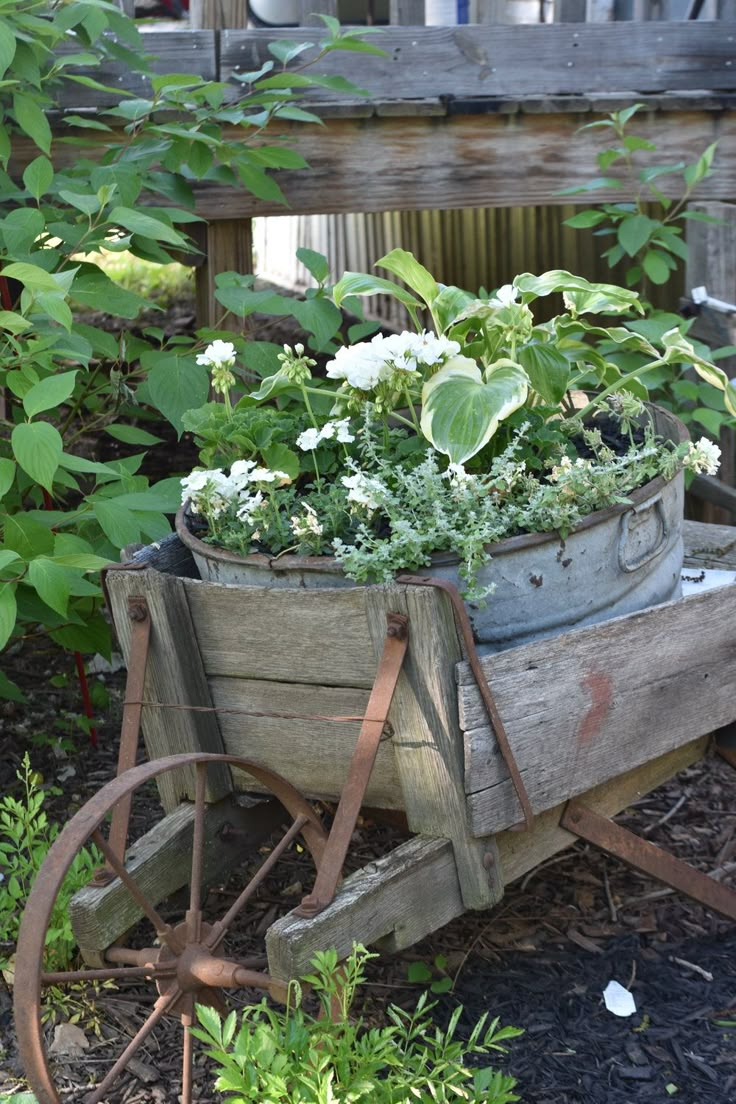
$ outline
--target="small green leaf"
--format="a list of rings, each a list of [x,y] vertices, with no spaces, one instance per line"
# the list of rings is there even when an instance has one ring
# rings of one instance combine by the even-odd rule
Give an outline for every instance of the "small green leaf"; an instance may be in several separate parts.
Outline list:
[[[16,50],[16,36],[5,20],[0,20],[0,79],[4,76],[7,70],[14,58]]]
[[[418,962],[410,962],[407,969],[407,979],[413,983],[422,983],[431,981],[432,977],[432,973],[430,967],[424,962],[420,961]]]
[[[627,254],[634,258],[637,254],[650,239],[652,235],[661,225],[657,220],[652,219],[645,215],[634,215],[621,221],[617,234],[619,242]]]
[[[0,458],[0,500],[2,500],[14,482],[16,466],[12,460],[5,458]]]
[[[12,431],[11,440],[13,452],[18,463],[30,478],[50,492],[53,486],[53,479],[63,452],[62,438],[56,428],[45,422],[32,422],[16,425]]]
[[[125,545],[139,541],[141,533],[140,525],[131,510],[116,503],[114,499],[95,498],[87,500],[92,502],[94,514],[104,534],[116,549],[122,549]]]
[[[120,206],[112,209],[109,215],[109,222],[119,225],[133,233],[182,248],[187,248],[187,240],[172,227],[163,221],[141,211]]]
[[[4,672],[0,670],[0,699],[15,701],[21,703],[26,703],[27,699],[25,695],[22,691]],[[16,1094],[8,1100],[8,1104],[36,1104],[35,1097],[31,1094]]]
[[[339,282],[333,287],[333,297],[335,304],[339,307],[344,299],[352,295],[366,295],[387,294],[391,295],[405,305],[414,308],[419,308],[422,304],[400,286],[388,280],[366,274],[351,272],[346,272]]]
[[[16,312],[8,311],[0,311],[0,330],[4,330],[15,335],[19,334],[30,328],[32,324],[22,315]]]
[[[439,296],[440,289],[437,283],[427,269],[417,261],[413,254],[401,249],[394,249],[376,262],[376,266],[387,270],[400,278],[429,305]]]
[[[162,442],[162,438],[154,435],[143,429],[129,425],[123,424],[114,424],[106,427],[105,432],[116,440],[126,444],[135,445],[154,445]]]
[[[30,418],[43,411],[58,407],[68,399],[74,390],[77,374],[77,370],[46,377],[34,385],[26,394],[23,399],[23,404],[26,415]]]
[[[571,368],[570,363],[563,353],[554,345],[540,342],[533,342],[517,350],[517,359],[527,373],[531,386],[544,400],[552,405],[557,405],[564,396],[569,384]]]
[[[8,582],[0,585],[0,650],[4,647],[9,639],[15,626],[17,614],[17,606],[15,594],[16,584]]]
[[[329,263],[326,257],[314,250],[303,247],[297,249],[296,254],[298,259],[307,269],[318,284],[324,284],[329,278],[330,272],[329,267]]]
[[[594,210],[586,210],[575,215],[568,219],[564,220],[563,224],[575,228],[588,228],[598,226],[607,219],[607,214]]]
[[[29,563],[26,579],[30,585],[34,587],[40,598],[52,609],[61,615],[66,617],[70,593],[70,579],[67,569],[59,565],[49,558],[39,557]]]
[[[644,256],[642,260],[642,264],[644,271],[649,279],[654,283],[659,285],[666,283],[670,276],[670,268],[662,254],[655,250],[649,250]]]
[[[26,188],[37,201],[49,190],[54,178],[53,166],[47,157],[41,155],[33,160],[26,168],[23,173],[23,182]]]
[[[13,96],[13,110],[17,124],[20,128],[46,155],[50,154],[52,135],[50,125],[42,108],[34,97],[17,91]]]
[[[42,291],[58,292],[60,286],[52,275],[36,265],[24,262],[17,262],[6,265],[1,274],[8,278],[16,279],[33,292]]]

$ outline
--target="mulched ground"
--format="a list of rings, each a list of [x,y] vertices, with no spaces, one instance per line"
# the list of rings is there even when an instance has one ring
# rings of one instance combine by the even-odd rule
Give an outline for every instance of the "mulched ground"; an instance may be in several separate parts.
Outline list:
[[[483,1011],[524,1029],[525,1035],[513,1043],[502,1067],[518,1077],[520,1097],[528,1104],[652,1104],[676,1099],[691,1104],[730,1104],[736,1097],[736,932],[732,926],[591,848],[580,844],[527,875],[494,911],[466,914],[409,951],[371,962],[361,1010],[369,1020],[379,1019],[388,1002],[410,1007],[424,987],[407,981],[411,962],[428,963],[437,981],[450,976],[453,990],[437,996],[436,1019],[445,1021],[458,1001],[465,1008],[459,1027],[467,1031]],[[736,883],[736,771],[712,754],[623,813],[620,822],[731,883]],[[65,688],[50,689],[47,680],[69,666],[63,656],[27,650],[10,657],[8,674],[20,681],[29,696],[28,706],[3,705],[0,734],[0,789],[8,789],[25,747],[58,718],[79,709],[73,677]],[[35,766],[62,792],[50,798],[50,813],[62,821],[113,774],[123,674],[102,676],[112,700],[101,726],[97,751],[88,750],[81,735],[66,754],[39,740],[30,749]],[[143,1021],[153,998],[148,989],[103,993],[96,1003],[105,1023],[100,1040],[88,1031],[92,1046],[83,1057],[56,1067],[65,1104],[81,1101],[88,1076],[110,1062]],[[174,1054],[178,1024],[166,1023],[139,1052],[134,1076],[109,1094],[108,1104],[177,1104],[179,1064]],[[311,869],[294,851],[279,866],[234,937],[233,958],[261,952],[263,932],[276,915],[296,904]],[[0,1099],[21,1086],[22,1076],[13,1044],[9,994],[0,990]],[[362,865],[399,841],[397,830],[368,822],[357,830],[350,866]],[[606,1011],[600,994],[611,978],[632,989],[637,1013],[624,1021]],[[243,882],[242,874],[228,886],[214,888],[209,902],[221,915]],[[198,1104],[214,1104],[219,1099],[201,1079]],[[183,902],[173,901],[166,906],[174,917]]]

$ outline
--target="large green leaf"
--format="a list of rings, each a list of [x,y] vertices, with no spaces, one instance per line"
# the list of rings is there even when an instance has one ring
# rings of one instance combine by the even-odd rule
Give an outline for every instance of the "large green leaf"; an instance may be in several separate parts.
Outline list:
[[[633,309],[643,313],[638,297],[635,292],[605,283],[593,283],[563,270],[551,270],[539,276],[527,273],[517,276],[513,282],[522,294],[522,302],[528,303],[539,297],[555,293],[563,293],[567,307],[579,313],[621,313]]]
[[[54,537],[49,526],[43,524],[26,514],[21,513],[7,516],[3,520],[5,548],[14,550],[22,559],[29,560],[39,555],[52,552],[54,545]]]
[[[17,124],[24,133],[42,150],[44,154],[49,155],[52,137],[50,125],[42,108],[34,97],[25,93],[17,92],[13,94],[13,110]]]
[[[206,367],[197,364],[195,356],[169,353],[165,355],[145,355],[140,359],[145,368],[151,365],[147,380],[147,388],[151,401],[180,433],[182,429],[182,417],[186,411],[203,405],[207,400],[209,388],[209,375]]]
[[[14,33],[10,26],[4,20],[0,20],[0,78],[4,75],[14,58],[16,49],[16,38]]]
[[[664,361],[668,363],[683,363],[692,364],[696,372],[708,383],[724,393],[725,406],[731,415],[736,416],[736,387],[723,370],[711,362],[698,355],[692,343],[676,328],[662,336],[662,342],[666,350]]]
[[[8,582],[0,585],[0,650],[5,646],[14,628],[17,614],[17,606],[15,594],[16,584]]]
[[[137,317],[141,309],[150,305],[146,299],[134,292],[124,288],[114,282],[103,272],[94,265],[88,265],[80,272],[75,280],[70,294],[75,303],[98,310],[103,303],[105,310],[124,318],[131,319]]]
[[[118,206],[109,213],[109,221],[119,225],[135,234],[182,248],[187,248],[188,244],[186,239],[168,224],[141,211],[135,209]]]
[[[0,457],[0,500],[3,498],[14,482],[15,474],[15,463],[11,460]]]
[[[73,392],[76,380],[77,370],[46,377],[34,385],[26,394],[23,399],[24,410],[29,418],[43,411],[54,408],[65,402]]]
[[[423,386],[421,427],[425,436],[437,450],[448,455],[452,463],[463,463],[477,453],[492,437],[501,421],[524,403],[528,390],[528,376],[520,365],[508,359],[499,360],[487,370],[485,381],[475,361],[465,357],[454,357]]]
[[[618,229],[618,241],[628,256],[633,257],[638,253],[649,240],[653,232],[661,226],[660,222],[642,214],[638,214],[622,219]]]
[[[36,265],[24,262],[17,262],[4,266],[2,275],[8,278],[16,279],[33,292],[44,291],[58,292],[60,288],[59,284],[53,275]]]
[[[55,611],[66,617],[70,593],[70,579],[68,569],[58,564],[46,557],[39,557],[29,562],[26,580],[36,591],[41,599]]]
[[[54,475],[59,465],[63,450],[62,438],[57,430],[47,422],[20,423],[14,427],[11,438],[12,449],[18,463],[30,478],[50,492],[52,488]]]
[[[129,544],[139,541],[141,533],[140,526],[131,510],[124,506],[117,503],[115,499],[95,498],[87,500],[92,502],[94,514],[104,534],[118,550]]]
[[[333,288],[333,296],[335,304],[339,307],[344,299],[352,295],[366,295],[387,294],[391,295],[407,307],[419,308],[422,304],[405,290],[391,281],[370,275],[352,272],[346,272],[339,282]]]
[[[554,345],[538,342],[533,342],[517,350],[517,359],[527,374],[532,388],[548,403],[556,405],[561,401],[568,387],[571,370],[570,360]]]
[[[428,270],[416,260],[412,253],[401,249],[394,249],[376,262],[376,267],[381,267],[399,277],[415,292],[421,297],[428,306],[437,298],[440,289],[434,278]]]

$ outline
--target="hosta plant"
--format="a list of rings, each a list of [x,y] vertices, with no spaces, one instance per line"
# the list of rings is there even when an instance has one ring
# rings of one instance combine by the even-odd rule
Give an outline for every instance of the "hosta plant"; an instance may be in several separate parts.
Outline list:
[[[183,481],[184,497],[208,525],[208,540],[237,552],[329,554],[341,561],[348,574],[359,581],[387,581],[398,571],[426,566],[435,551],[457,552],[472,596],[476,569],[488,558],[487,545],[513,534],[554,530],[566,532],[592,511],[624,500],[633,489],[659,474],[671,477],[680,466],[707,472],[717,468],[718,449],[707,440],[678,446],[656,439],[645,414],[646,374],[663,365],[685,362],[722,395],[728,408],[736,413],[736,390],[721,370],[703,358],[677,327],[663,335],[660,348],[625,324],[604,325],[642,310],[636,293],[609,284],[594,284],[563,271],[521,275],[491,296],[440,285],[411,254],[395,249],[378,263],[406,286],[371,275],[347,273],[331,290],[338,307],[349,297],[390,293],[406,307],[413,329],[338,348],[322,378],[300,344],[280,354],[280,368],[234,406],[230,400],[236,351],[224,342],[203,353],[223,402],[215,405],[224,430],[236,426],[243,451],[226,466],[198,469]],[[546,323],[534,320],[534,302],[549,295],[559,296],[563,310]],[[610,358],[609,350],[636,351],[640,363],[623,373]],[[192,429],[214,418],[212,404],[186,416]],[[626,447],[610,448],[611,423]]]

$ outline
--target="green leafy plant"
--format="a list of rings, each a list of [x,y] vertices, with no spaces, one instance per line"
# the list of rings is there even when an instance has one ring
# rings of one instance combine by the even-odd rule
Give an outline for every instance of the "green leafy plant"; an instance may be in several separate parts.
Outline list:
[[[194,184],[213,181],[286,203],[274,173],[306,164],[273,128],[281,121],[318,124],[320,119],[297,104],[305,89],[315,86],[359,91],[342,79],[305,72],[333,50],[382,52],[328,16],[322,43],[273,43],[260,71],[238,74],[230,85],[183,73],[155,75],[135,23],[105,0],[0,0],[0,387],[5,398],[0,439],[0,649],[13,637],[41,630],[71,650],[109,652],[109,626],[102,615],[100,587],[88,577],[132,542],[157,540],[166,534],[179,497],[177,480],[161,480],[153,488],[144,472],[146,450],[160,440],[145,427],[145,418],[165,418],[181,433],[183,412],[206,401],[209,380],[196,355],[206,342],[201,336],[171,338],[154,325],[137,334],[128,332],[149,302],[145,296],[112,280],[99,261],[103,251],[168,266],[197,248],[187,233],[196,222]],[[64,109],[61,95],[79,85],[120,101],[91,115]],[[113,90],[99,78],[110,60],[143,77],[150,91],[140,96]],[[104,462],[96,458],[91,445],[102,433],[133,450],[129,456]],[[116,320],[117,336],[79,312],[102,307]],[[57,111],[60,128],[52,133],[48,112]],[[19,690],[4,676],[0,695]],[[225,300],[230,287],[224,274],[219,278]],[[247,342],[236,339],[248,362]]]
[[[636,487],[659,474],[673,475],[679,464],[712,472],[719,451],[708,442],[677,448],[655,439],[643,426],[637,441],[630,429],[641,417],[649,372],[686,361],[736,411],[736,390],[721,370],[705,359],[676,327],[661,335],[661,350],[634,328],[601,325],[599,317],[643,310],[635,293],[609,284],[594,284],[558,269],[539,276],[523,274],[491,296],[476,297],[456,287],[441,287],[411,254],[396,249],[377,263],[408,287],[369,274],[347,273],[331,290],[336,306],[357,295],[392,294],[406,307],[417,330],[339,347],[326,367],[326,379],[313,374],[315,363],[300,344],[280,354],[281,367],[232,410],[229,399],[237,353],[233,344],[214,343],[201,355],[223,400],[218,415],[224,437],[232,425],[244,443],[246,423],[253,428],[239,458],[224,469],[197,470],[182,481],[184,498],[208,526],[206,539],[236,552],[334,554],[350,577],[360,581],[389,581],[398,571],[428,566],[434,552],[451,551],[460,557],[468,596],[483,597],[474,587],[478,568],[489,559],[487,545],[517,533],[559,530],[564,534],[595,509],[622,501]],[[619,458],[603,442],[593,421],[604,413],[618,421],[631,448]],[[547,322],[536,323],[531,309],[537,298],[561,294],[565,310]],[[191,428],[214,425],[211,405],[185,415]],[[636,355],[631,368],[617,366],[610,351]],[[429,316],[435,332],[423,330],[419,312]],[[212,458],[215,445],[207,444],[202,456]]]
[[[688,210],[687,205],[695,188],[711,174],[717,143],[711,143],[695,163],[651,164],[651,155],[657,152],[656,142],[630,132],[629,122],[645,105],[636,103],[620,111],[610,113],[607,118],[586,125],[579,130],[598,128],[612,130],[614,144],[597,154],[597,165],[602,174],[578,187],[566,190],[560,194],[590,193],[602,188],[626,189],[634,196],[630,202],[604,203],[574,214],[565,224],[578,229],[593,229],[595,236],[614,237],[614,242],[601,254],[611,267],[626,261],[625,277],[627,285],[643,288],[646,279],[655,284],[665,284],[687,256],[687,245],[683,238],[683,226],[687,220],[713,221],[701,213]],[[672,174],[681,178],[680,193],[676,199],[664,194],[657,182]],[[622,167],[623,174],[615,176],[609,172],[613,166]]]
[[[329,951],[315,955],[313,973],[302,979],[318,994],[324,1014],[320,1019],[305,1013],[300,1004],[301,986],[292,985],[293,1002],[284,1010],[271,1009],[265,1000],[244,1010],[239,1018],[233,1011],[224,1022],[211,1008],[198,1007],[199,1026],[190,1031],[204,1043],[219,1072],[214,1087],[229,1100],[239,1102],[268,1100],[272,1104],[401,1104],[412,1099],[421,1102],[477,1101],[486,1104],[510,1104],[520,1098],[514,1093],[515,1079],[487,1065],[469,1065],[469,1057],[503,1053],[507,1042],[522,1033],[514,1027],[501,1027],[484,1013],[465,1040],[456,1035],[463,1007],[456,1007],[446,1028],[435,1026],[430,1017],[432,1007],[424,993],[411,1013],[392,1005],[386,1012],[388,1023],[382,1027],[370,1027],[349,1017],[358,986],[364,981],[364,965],[373,956],[357,945],[338,973],[337,952]]]
[[[16,941],[24,905],[34,879],[59,831],[58,826],[50,823],[44,807],[46,795],[26,753],[17,775],[22,791],[19,798],[7,793],[0,801],[0,930],[11,944]],[[46,968],[50,970],[67,970],[73,961],[76,945],[68,910],[69,902],[76,892],[87,884],[102,860],[97,850],[84,848],[77,853],[55,902],[46,937]]]
[[[448,961],[444,955],[438,954],[432,959],[431,964],[423,961],[411,962],[407,968],[407,977],[410,982],[428,985],[429,991],[435,994],[441,994],[451,991],[453,987],[453,981],[447,971]]]

